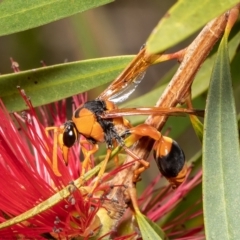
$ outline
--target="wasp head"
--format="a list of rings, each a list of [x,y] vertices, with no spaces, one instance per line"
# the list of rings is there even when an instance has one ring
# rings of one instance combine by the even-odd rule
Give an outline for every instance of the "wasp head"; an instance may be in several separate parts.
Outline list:
[[[68,156],[69,148],[71,148],[74,144],[76,141],[78,137],[78,133],[74,123],[72,121],[68,121],[61,127],[62,129],[62,130],[58,137],[58,141],[59,145],[60,146],[62,151],[63,157],[64,160],[66,165],[68,164]]]

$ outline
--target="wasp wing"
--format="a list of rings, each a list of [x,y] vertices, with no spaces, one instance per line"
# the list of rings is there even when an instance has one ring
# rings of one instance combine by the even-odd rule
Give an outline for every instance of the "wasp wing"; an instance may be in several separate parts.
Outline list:
[[[204,117],[204,110],[189,109],[173,107],[169,108],[148,107],[147,107],[143,107],[139,108],[129,108],[115,109],[107,111],[105,111],[103,115],[100,117],[105,118],[114,118],[126,116],[145,115],[160,115],[175,116],[179,116],[194,115],[202,117]]]
[[[154,63],[160,56],[161,55],[152,55],[147,53],[145,47],[144,45],[136,56],[130,63],[116,79],[101,93],[97,99],[104,100],[109,100],[115,103],[117,102],[121,102],[128,98],[136,88],[142,80],[148,67]]]

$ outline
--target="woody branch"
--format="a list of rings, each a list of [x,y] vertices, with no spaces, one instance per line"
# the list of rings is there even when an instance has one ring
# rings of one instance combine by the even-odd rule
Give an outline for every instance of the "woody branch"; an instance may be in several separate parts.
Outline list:
[[[155,105],[157,107],[173,107],[184,102],[189,95],[194,78],[198,70],[208,55],[215,44],[223,34],[225,28],[227,23],[229,13],[226,13],[208,23],[190,45],[183,51],[184,55],[181,59],[182,59],[180,66],[167,87]],[[132,181],[134,171],[140,167],[140,165],[137,161],[133,166],[126,169],[120,172],[112,179],[111,184],[124,184],[127,188],[122,187],[114,188],[108,196],[111,199],[118,199],[119,206],[124,207],[124,203],[135,197],[135,185]],[[151,151],[154,141],[146,137],[142,137],[132,150],[139,158],[146,159]],[[158,116],[149,116],[145,122],[150,125],[155,127],[160,131],[167,119],[167,116]],[[128,163],[134,160],[129,155],[124,162]],[[113,203],[109,202],[110,206]],[[114,205],[116,205],[115,201]],[[112,209],[114,209],[113,205]]]

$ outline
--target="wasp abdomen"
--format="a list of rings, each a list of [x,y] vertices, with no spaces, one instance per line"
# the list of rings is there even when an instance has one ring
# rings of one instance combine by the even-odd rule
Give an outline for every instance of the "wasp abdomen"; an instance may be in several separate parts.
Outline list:
[[[177,186],[183,182],[185,178],[186,173],[184,169],[185,169],[185,156],[183,151],[180,147],[177,142],[176,143],[173,139],[166,137],[162,137],[162,139],[155,144],[153,153],[158,167],[163,176],[167,178],[171,183],[173,183]]]

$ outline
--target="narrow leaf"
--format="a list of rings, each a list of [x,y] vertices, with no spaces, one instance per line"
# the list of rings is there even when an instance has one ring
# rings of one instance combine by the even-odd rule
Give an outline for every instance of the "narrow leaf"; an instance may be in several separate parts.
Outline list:
[[[196,116],[190,115],[190,119],[194,130],[197,136],[201,143],[202,143],[203,135],[203,124],[201,122]]]
[[[207,102],[205,120],[203,144],[203,191],[205,227],[205,231],[207,239],[240,239],[240,230],[239,226],[240,220],[240,216],[239,212],[240,206],[239,202],[240,196],[240,158],[237,121],[236,116],[235,104],[233,94],[229,60],[228,54],[227,37],[224,36],[219,47],[211,78]]]
[[[130,56],[125,56],[121,57],[116,57],[97,59],[75,62],[56,65],[10,74],[0,76],[0,97],[9,111],[19,111],[26,108],[25,104],[20,95],[16,87],[19,86],[25,90],[26,94],[30,97],[34,107],[49,103],[92,89],[108,82],[112,81],[129,62],[133,58]]]
[[[79,1],[59,0],[48,0],[28,1],[16,0],[12,1],[8,0],[5,0],[0,2],[0,36],[9,34],[21,31],[32,28],[73,15],[74,14],[88,10],[113,1],[114,0],[83,0]]]
[[[161,52],[175,45],[185,39],[198,30],[208,22],[215,17],[216,17],[229,9],[235,5],[240,1],[236,0],[231,0],[227,1],[219,0],[204,0],[206,1],[198,0],[193,1],[185,0],[181,0],[176,3],[165,15],[165,16],[159,23],[150,36],[147,41],[147,50],[151,53],[156,53]]]
[[[140,230],[142,237],[143,240],[150,240],[154,239],[165,240],[167,239],[164,233],[159,226],[150,220],[146,217],[140,212],[136,212],[136,214],[135,216],[137,220]]]

